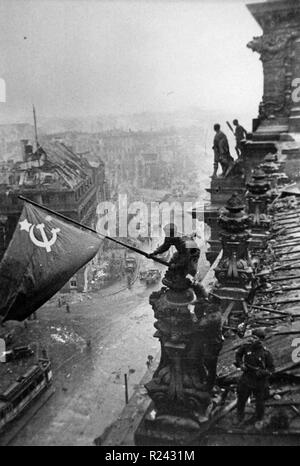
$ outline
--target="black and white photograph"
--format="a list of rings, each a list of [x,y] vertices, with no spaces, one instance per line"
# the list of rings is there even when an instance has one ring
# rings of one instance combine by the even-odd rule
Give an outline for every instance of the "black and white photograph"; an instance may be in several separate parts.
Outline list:
[[[26,447],[96,446],[105,463],[199,462],[201,448],[219,446],[300,446],[300,0],[0,0],[0,445]]]

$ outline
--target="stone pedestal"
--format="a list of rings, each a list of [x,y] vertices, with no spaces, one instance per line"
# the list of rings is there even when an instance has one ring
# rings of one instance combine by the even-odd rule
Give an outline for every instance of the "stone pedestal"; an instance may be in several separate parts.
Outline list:
[[[156,329],[154,336],[160,340],[161,348],[161,358],[157,369],[151,381],[145,385],[147,391],[153,403],[143,419],[135,434],[136,445],[188,445],[191,435],[196,435],[201,429],[201,425],[208,420],[207,413],[211,399],[206,387],[206,376],[201,363],[201,349],[199,343],[199,333],[197,327],[195,315],[191,312],[193,303],[197,297],[191,288],[178,291],[163,287],[160,291],[151,293],[150,300],[156,321],[154,325]]]
[[[135,433],[135,445],[140,446],[192,446],[197,446],[199,443],[199,437],[201,433],[201,427],[198,422],[188,418],[183,418],[178,416],[168,415],[162,415],[158,416],[154,403],[151,403],[144,416],[143,419]]]
[[[227,177],[217,176],[211,178],[211,187],[205,190],[211,194],[211,202],[210,206],[207,206],[204,212],[204,221],[211,229],[211,236],[208,242],[210,246],[206,254],[207,260],[212,264],[215,260],[221,250],[220,233],[220,227],[218,222],[221,209],[223,209],[224,203],[224,199],[229,198],[236,191],[242,198],[246,192],[244,176],[232,176],[230,173]]]

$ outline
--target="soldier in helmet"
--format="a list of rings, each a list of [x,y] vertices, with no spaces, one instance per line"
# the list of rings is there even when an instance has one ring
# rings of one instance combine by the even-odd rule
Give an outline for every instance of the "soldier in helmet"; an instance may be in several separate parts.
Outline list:
[[[149,256],[150,258],[168,251],[171,246],[175,246],[177,251],[172,257],[169,263],[169,268],[175,271],[177,270],[181,272],[182,276],[190,275],[194,277],[197,271],[197,267],[200,251],[193,237],[182,236],[178,232],[175,224],[171,223],[164,227],[165,237],[164,243],[160,246],[152,253]]]
[[[268,389],[270,376],[274,371],[274,364],[272,354],[263,345],[263,341],[265,338],[265,333],[263,329],[258,328],[253,330],[250,340],[239,348],[236,353],[236,366],[243,372],[238,383],[237,391],[238,399],[237,404],[238,422],[242,422],[244,418],[244,413],[245,407],[248,397],[254,394],[256,401],[256,421],[262,421],[264,414],[264,402]]]

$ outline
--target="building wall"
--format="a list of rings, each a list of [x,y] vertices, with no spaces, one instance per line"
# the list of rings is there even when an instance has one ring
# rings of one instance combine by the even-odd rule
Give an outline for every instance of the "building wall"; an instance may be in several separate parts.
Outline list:
[[[30,189],[26,188],[20,189],[15,186],[0,186],[0,223],[0,261],[16,228],[22,210],[23,202],[18,198],[18,194],[28,198],[81,223],[88,226],[94,226],[96,219],[96,211],[99,200],[106,199],[105,180],[105,168],[103,163],[100,166],[92,170],[92,176],[89,183],[81,183],[73,190],[68,190],[64,189],[56,190],[40,189],[36,186]],[[83,292],[84,286],[84,269],[77,272],[75,279],[77,283],[76,289]],[[62,291],[68,291],[71,289],[70,280],[64,287]]]
[[[248,43],[248,47],[258,53],[263,64],[264,86],[262,100],[259,106],[260,127],[258,131],[268,131],[273,130],[279,132],[300,132],[300,114],[299,103],[293,101],[292,96],[294,79],[299,79],[300,63],[300,3],[292,0],[280,0],[275,2],[261,2],[247,5],[250,11],[263,30],[263,34],[254,38]]]

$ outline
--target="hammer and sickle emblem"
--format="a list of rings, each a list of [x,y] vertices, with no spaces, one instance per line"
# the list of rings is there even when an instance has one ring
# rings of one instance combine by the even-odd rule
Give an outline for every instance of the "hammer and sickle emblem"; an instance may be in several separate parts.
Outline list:
[[[53,228],[51,229],[52,237],[49,241],[45,232],[45,226],[42,222],[41,224],[33,225],[30,227],[29,234],[30,238],[33,243],[39,247],[45,248],[47,252],[51,252],[51,245],[52,247],[55,243],[57,239],[57,235],[60,231],[60,229],[58,228]],[[34,233],[34,229],[35,227],[40,231],[43,241],[38,240],[35,236]]]

